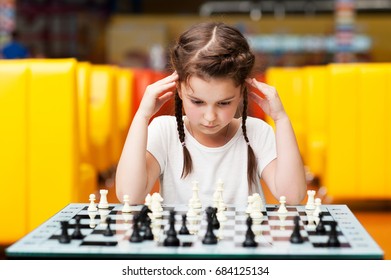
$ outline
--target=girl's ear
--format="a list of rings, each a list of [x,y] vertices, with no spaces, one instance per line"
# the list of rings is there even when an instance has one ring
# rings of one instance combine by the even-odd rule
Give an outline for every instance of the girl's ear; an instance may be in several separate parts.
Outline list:
[[[179,98],[183,100],[182,95],[181,87],[179,82],[176,82],[176,86]]]

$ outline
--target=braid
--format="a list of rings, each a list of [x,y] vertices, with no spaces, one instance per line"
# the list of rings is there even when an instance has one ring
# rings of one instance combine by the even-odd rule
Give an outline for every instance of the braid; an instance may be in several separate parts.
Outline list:
[[[183,148],[184,160],[182,173],[181,178],[185,178],[188,174],[192,172],[192,162],[190,154],[186,146],[185,141],[184,125],[182,115],[182,101],[177,91],[175,94],[175,113],[177,124],[177,128],[180,142],[181,142]]]
[[[248,139],[246,126],[247,112],[248,101],[247,92],[247,88],[244,89],[243,100],[242,122],[242,129],[243,135],[248,147],[248,158],[247,171],[247,175],[249,188],[250,192],[252,188],[252,183],[256,184],[256,178],[257,164],[255,154],[253,150],[250,145],[249,139]]]

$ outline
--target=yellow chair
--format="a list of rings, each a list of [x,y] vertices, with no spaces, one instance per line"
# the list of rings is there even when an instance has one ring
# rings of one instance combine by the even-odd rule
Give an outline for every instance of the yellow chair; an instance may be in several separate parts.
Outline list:
[[[116,68],[112,66],[104,65],[92,65],[91,71],[90,88],[90,124],[91,148],[93,163],[99,174],[104,174],[111,170],[118,161],[114,161],[113,152],[114,139],[119,136],[118,127],[115,123],[116,103],[115,90],[116,86],[115,82]]]
[[[116,81],[117,85],[116,92],[117,90],[117,124],[119,131],[119,137],[117,137],[117,141],[115,142],[113,156],[114,154],[114,162],[118,162],[126,139],[129,128],[133,118],[133,99],[134,77],[134,73],[129,69],[119,68],[117,71],[117,77]]]
[[[327,122],[327,156],[325,178],[325,184],[328,190],[328,194],[333,198],[337,198],[341,199],[346,198],[358,197],[361,195],[357,192],[358,180],[358,149],[359,125],[357,109],[359,105],[358,95],[359,89],[359,70],[356,64],[332,64],[327,66],[328,95]]]
[[[390,138],[387,142],[387,135],[390,129],[390,119],[386,116],[390,110],[391,103],[387,103],[387,97],[391,91],[389,91],[389,74],[391,64],[383,63],[373,63],[369,64],[358,64],[359,74],[357,98],[359,102],[358,111],[359,125],[358,138],[358,171],[357,176],[358,180],[357,193],[360,193],[360,197],[368,199],[380,199],[391,198],[387,193],[387,177],[391,172],[391,167],[388,156],[386,151],[390,149]],[[388,184],[388,189],[391,188],[391,184]]]
[[[27,186],[28,177],[27,176],[27,93],[28,71],[27,65],[22,61],[10,61],[0,60],[0,129],[1,133],[0,142],[0,172],[2,180],[1,184],[0,207],[0,211],[2,214],[2,226],[0,232],[0,244],[9,244],[22,237],[27,231],[27,214],[28,210],[27,197],[28,193]]]
[[[266,72],[266,83],[276,88],[283,103],[285,109],[291,120],[300,151],[304,161],[306,163],[306,141],[304,124],[305,114],[304,107],[305,109],[304,88],[304,73],[302,68],[285,68],[271,67]],[[272,125],[274,125],[269,116],[266,116],[266,121]]]
[[[304,119],[306,151],[306,164],[312,174],[320,179],[321,185],[324,176],[326,156],[326,121],[327,95],[326,66],[310,66],[304,68],[304,83],[303,90],[305,98],[305,117]]]

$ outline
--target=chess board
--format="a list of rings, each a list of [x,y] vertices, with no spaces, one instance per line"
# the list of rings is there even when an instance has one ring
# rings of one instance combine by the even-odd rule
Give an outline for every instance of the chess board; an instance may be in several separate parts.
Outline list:
[[[340,247],[327,247],[328,234],[317,234],[313,222],[309,223],[309,219],[304,205],[296,206],[287,206],[288,213],[284,215],[277,213],[278,205],[266,205],[262,219],[251,226],[259,246],[252,248],[247,248],[242,246],[247,228],[245,207],[241,208],[229,205],[225,213],[228,219],[220,224],[220,228],[213,231],[218,238],[218,243],[214,245],[206,245],[201,242],[206,232],[207,224],[204,212],[200,213],[200,219],[186,222],[191,235],[177,235],[180,240],[180,247],[165,247],[163,244],[169,224],[168,220],[170,209],[176,212],[175,228],[179,231],[182,224],[182,214],[187,213],[187,205],[163,205],[163,217],[152,222],[152,229],[154,236],[154,240],[135,243],[129,241],[132,231],[132,219],[140,210],[142,206],[131,206],[133,212],[127,213],[121,213],[122,204],[110,204],[108,209],[101,209],[92,213],[87,211],[88,204],[70,204],[29,234],[6,249],[7,258],[81,258],[156,259],[160,258],[175,259],[191,259],[202,258],[227,259],[231,258],[236,259],[248,258],[255,259],[383,259],[384,253],[366,231],[346,205],[322,205],[321,209],[326,230],[330,230],[330,222],[335,220],[338,224],[337,229]],[[76,216],[80,216],[81,231],[85,238],[78,240],[72,240],[67,244],[60,244],[59,239],[61,232],[60,221],[69,221],[69,236],[74,231]],[[291,244],[290,239],[294,225],[293,220],[296,215],[300,216],[300,232],[304,240],[302,244]],[[106,217],[113,219],[110,225],[114,236],[103,236],[104,232],[107,228]]]

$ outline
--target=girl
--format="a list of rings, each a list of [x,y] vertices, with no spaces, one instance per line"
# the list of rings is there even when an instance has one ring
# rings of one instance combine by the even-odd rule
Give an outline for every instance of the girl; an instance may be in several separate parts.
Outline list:
[[[237,29],[222,23],[202,23],[193,26],[181,35],[171,54],[171,63],[175,73],[147,87],[142,100],[132,122],[117,169],[116,178],[116,191],[118,199],[122,201],[124,193],[129,195],[130,203],[142,204],[159,177],[161,187],[160,191],[165,203],[187,204],[192,195],[192,181],[196,180],[199,184],[199,196],[203,206],[211,205],[218,178],[224,181],[224,202],[228,204],[246,204],[248,196],[255,192],[259,193],[263,196],[260,178],[264,180],[275,197],[286,196],[287,203],[298,204],[304,198],[306,191],[304,168],[291,124],[275,89],[250,77],[254,63],[254,57],[244,36]],[[275,121],[276,132],[261,119],[247,117],[247,106],[250,99]],[[158,116],[149,124],[151,117],[171,98],[175,98],[175,116]],[[264,97],[259,96],[248,89],[255,88],[262,92]]]

